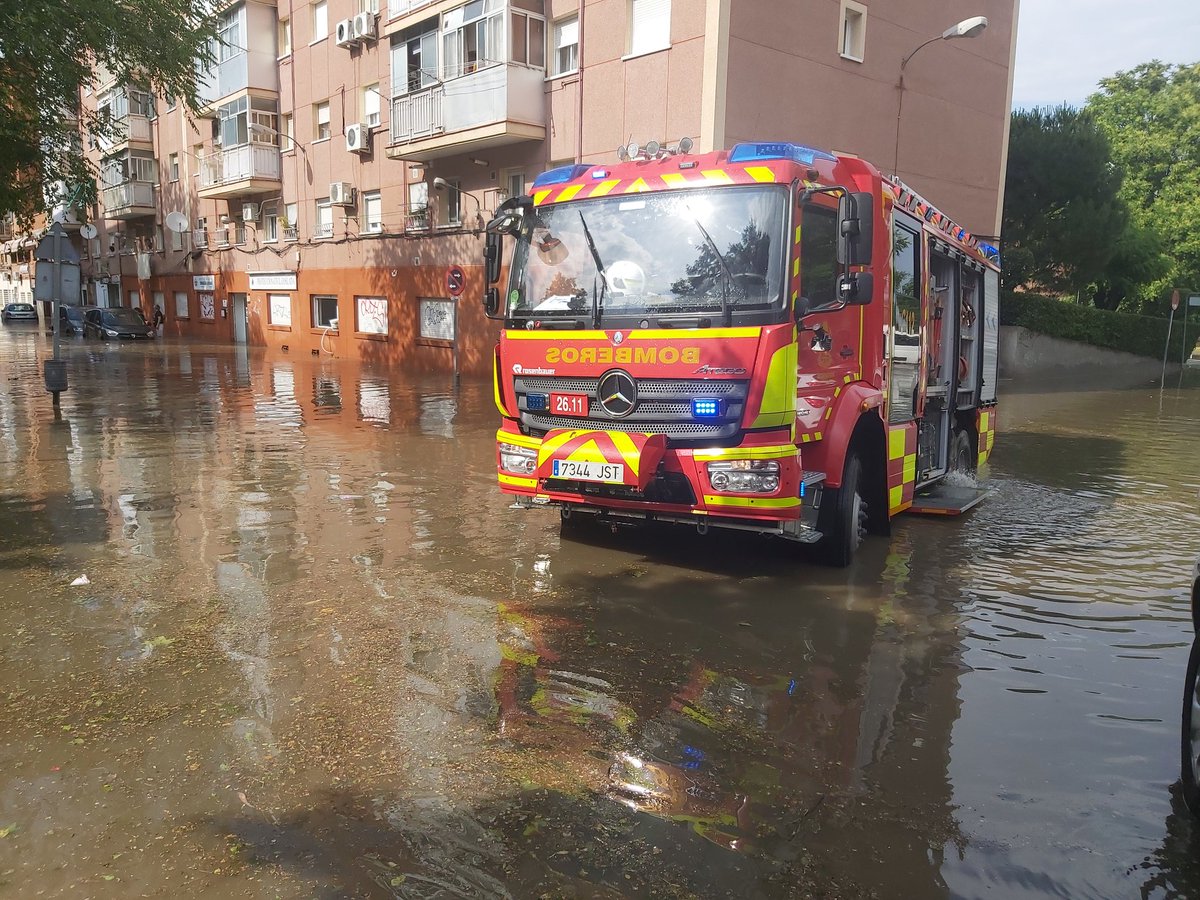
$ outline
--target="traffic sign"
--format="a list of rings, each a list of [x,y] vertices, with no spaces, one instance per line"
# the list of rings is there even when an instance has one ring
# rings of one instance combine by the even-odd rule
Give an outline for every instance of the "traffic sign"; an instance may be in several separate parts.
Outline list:
[[[457,297],[461,296],[465,289],[465,273],[461,267],[457,265],[450,265],[446,272],[446,286],[450,296]]]
[[[1173,311],[1178,309],[1180,304],[1180,294],[1177,289],[1172,292],[1171,299],[1171,308]]]
[[[1189,298],[1188,305],[1192,307],[1200,307],[1200,295],[1191,295]]]

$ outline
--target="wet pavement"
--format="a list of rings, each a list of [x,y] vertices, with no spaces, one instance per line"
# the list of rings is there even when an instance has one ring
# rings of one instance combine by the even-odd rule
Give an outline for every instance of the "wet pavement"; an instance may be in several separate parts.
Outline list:
[[[826,570],[763,538],[671,531],[560,531],[556,512],[515,510],[495,488],[491,385],[409,376],[328,360],[186,344],[67,344],[71,386],[56,417],[40,382],[46,337],[11,325],[0,339],[0,897],[1039,897],[1200,896],[1200,833],[1177,800],[1178,710],[1190,631],[1186,578],[1200,546],[1200,370],[1159,389],[1005,385],[997,448],[987,475],[998,493],[964,520],[899,518],[891,541],[872,540],[849,571]]]

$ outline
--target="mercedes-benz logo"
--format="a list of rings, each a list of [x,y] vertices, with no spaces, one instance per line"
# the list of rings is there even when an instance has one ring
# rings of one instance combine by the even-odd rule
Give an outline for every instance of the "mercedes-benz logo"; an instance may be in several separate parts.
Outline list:
[[[635,409],[637,401],[637,385],[629,374],[621,370],[612,370],[601,376],[597,386],[597,399],[602,409],[612,418],[625,418]]]

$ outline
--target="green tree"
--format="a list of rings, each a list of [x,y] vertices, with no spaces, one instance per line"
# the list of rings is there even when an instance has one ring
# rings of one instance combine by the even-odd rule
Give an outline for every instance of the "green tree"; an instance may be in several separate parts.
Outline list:
[[[197,68],[210,65],[214,57],[217,15],[208,0],[3,0],[0,4],[0,214],[13,212],[25,219],[44,208],[54,185],[61,183],[80,190],[85,201],[94,194],[94,176],[80,151],[79,131],[97,133],[112,129],[112,123],[100,121],[78,103],[80,87],[92,84],[94,67],[102,67],[120,82],[145,84],[157,92],[173,94],[195,111],[197,107]]]
[[[1154,235],[1162,248],[1156,259],[1153,246],[1135,262],[1144,268],[1129,286],[1121,307],[1133,311],[1166,311],[1171,288],[1200,291],[1200,63],[1173,67],[1155,60],[1100,81],[1101,89],[1090,97],[1086,107],[1109,138],[1114,160],[1126,173],[1120,195],[1142,235]]]
[[[1114,256],[1127,224],[1127,214],[1118,196],[1122,173],[1112,164],[1107,136],[1089,113],[1067,106],[1052,108],[1016,111],[1012,115],[1003,222],[1004,248],[1004,283],[1008,289],[1023,287],[1054,293],[1077,294],[1099,279]]]

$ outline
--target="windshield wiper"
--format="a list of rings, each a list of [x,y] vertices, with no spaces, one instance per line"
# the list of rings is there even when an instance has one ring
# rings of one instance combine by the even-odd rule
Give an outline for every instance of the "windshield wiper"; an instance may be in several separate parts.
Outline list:
[[[600,328],[603,298],[607,285],[607,277],[605,267],[598,252],[582,211],[580,210],[579,215],[588,247],[600,276],[600,287],[598,295],[594,281],[592,296],[593,301],[592,310],[593,328]]]
[[[721,305],[722,319],[726,328],[732,324],[732,316],[728,297],[730,286],[735,284],[733,273],[730,269],[725,258],[710,235],[689,207],[689,212],[692,216],[694,223],[702,234],[711,250],[716,256],[725,274],[725,278],[722,282],[721,297]]]

